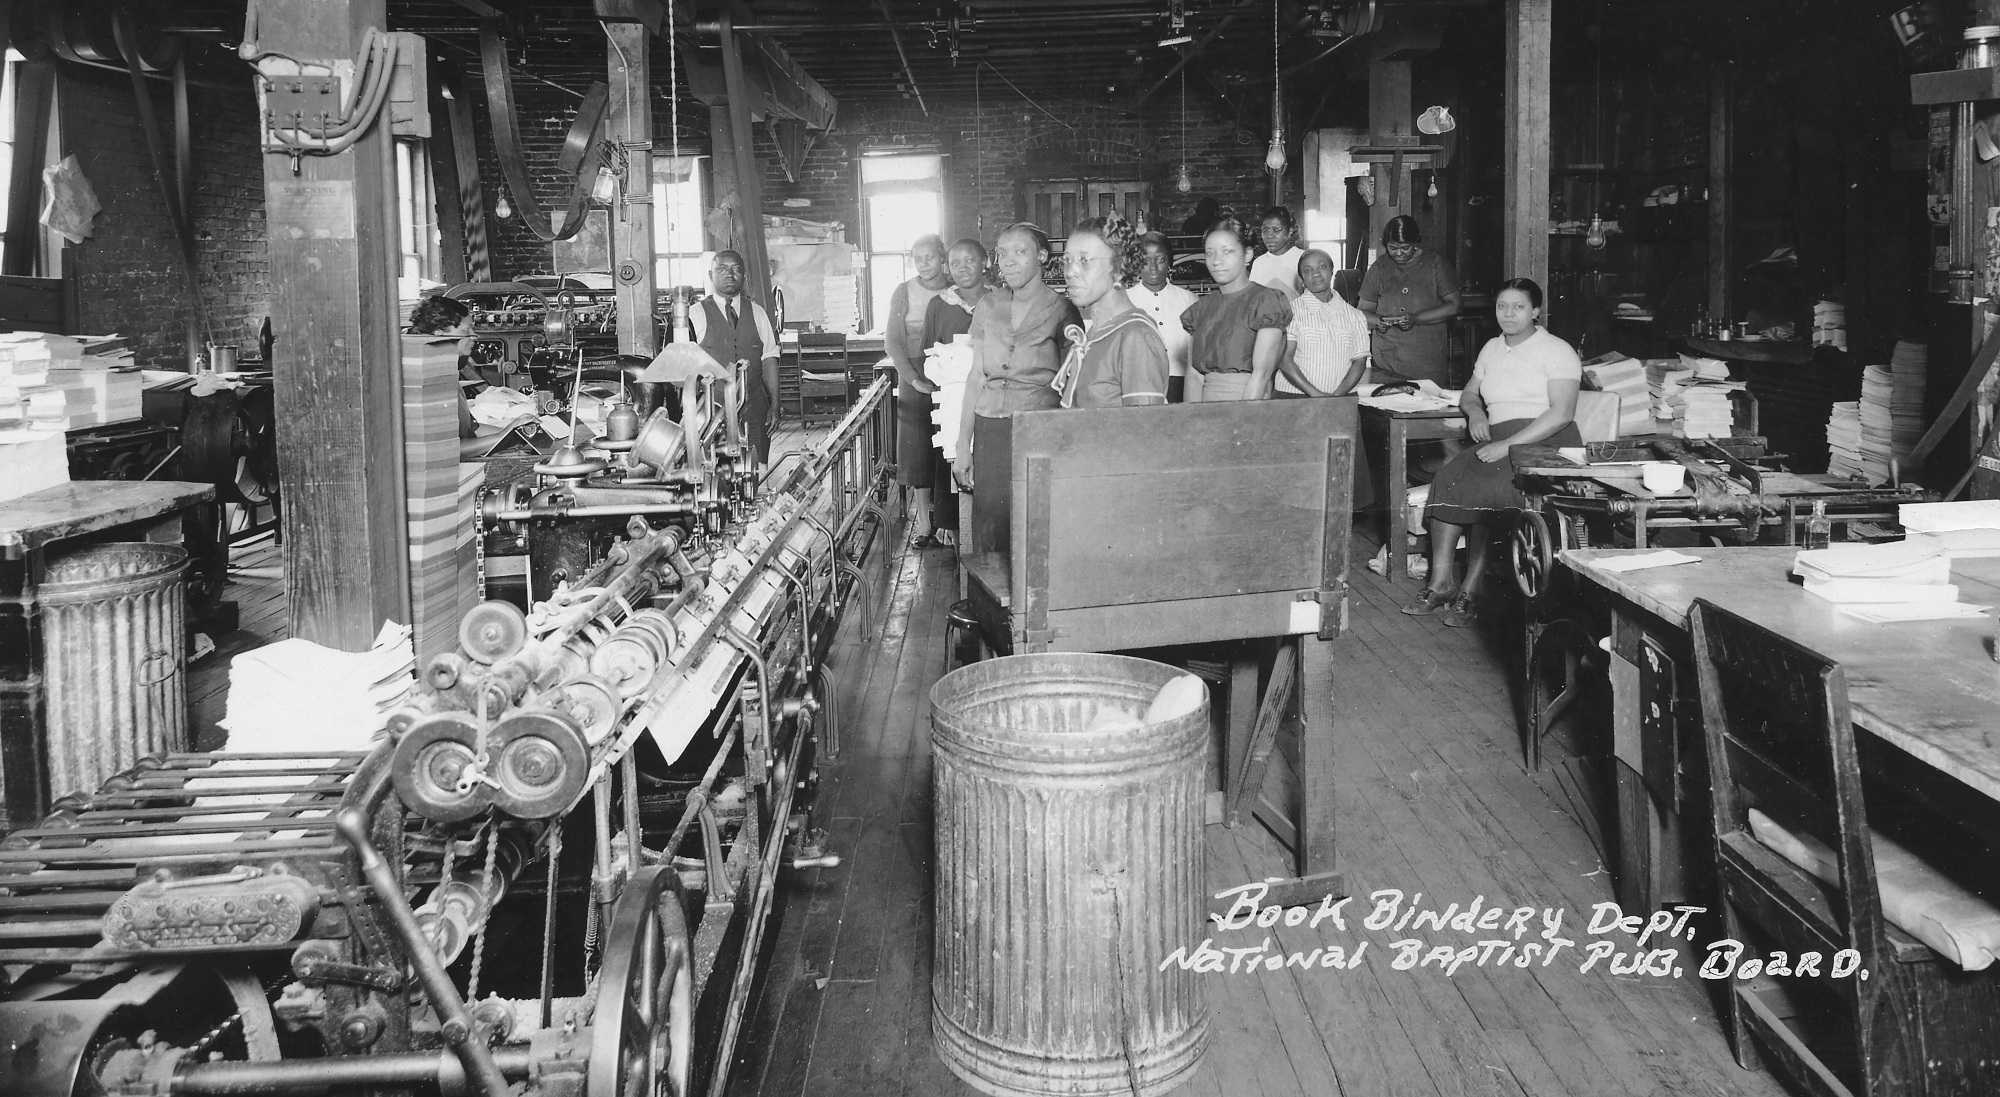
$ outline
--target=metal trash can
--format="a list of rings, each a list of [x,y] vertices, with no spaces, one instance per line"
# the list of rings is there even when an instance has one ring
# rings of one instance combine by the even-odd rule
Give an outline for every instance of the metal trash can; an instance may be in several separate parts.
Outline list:
[[[1197,974],[1162,960],[1202,940],[1205,878],[1202,805],[1208,712],[1205,688],[1198,708],[1148,726],[1140,719],[1159,690],[1185,672],[1146,660],[1103,654],[1054,653],[1008,656],[965,666],[941,678],[931,689],[934,759],[936,913],[933,967],[933,1034],[939,1056],[958,1076],[987,1094],[1005,1095],[1163,1094],[1194,1076],[1203,1052],[1210,1022]]]
[[[51,560],[37,589],[43,632],[49,796],[53,799],[74,792],[89,792],[145,755],[187,749],[185,574],[190,562],[186,551],[177,545],[142,542],[94,544]]]

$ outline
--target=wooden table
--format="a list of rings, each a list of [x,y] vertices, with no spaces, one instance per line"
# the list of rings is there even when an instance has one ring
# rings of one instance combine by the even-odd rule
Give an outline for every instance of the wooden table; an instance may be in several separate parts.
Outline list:
[[[1395,411],[1370,405],[1365,397],[1360,405],[1360,419],[1364,437],[1370,440],[1380,439],[1379,458],[1374,467],[1383,470],[1385,489],[1383,497],[1389,512],[1389,540],[1394,574],[1400,578],[1411,578],[1407,552],[1397,551],[1396,531],[1402,526],[1408,495],[1408,446],[1413,442],[1458,439],[1464,437],[1466,426],[1462,413],[1456,407],[1426,411]]]
[[[163,520],[176,520],[180,511],[215,498],[212,485],[182,482],[75,481],[0,503],[0,802],[0,827],[7,829],[39,820],[46,812],[51,793],[47,786],[42,640],[37,589],[45,571],[45,549],[59,543],[118,529],[135,539],[178,540],[178,526],[162,530]]]
[[[2000,802],[2000,669],[1988,653],[1995,639],[1994,618],[1873,625],[1848,616],[1788,579],[1793,547],[1676,550],[1700,557],[1702,562],[1616,574],[1595,566],[1595,562],[1632,554],[1624,550],[1571,550],[1559,561],[1583,583],[1606,595],[1612,610],[1613,740],[1621,837],[1617,854],[1618,897],[1628,911],[1647,910],[1687,897],[1680,862],[1681,752],[1703,749],[1686,618],[1694,598],[1706,598],[1840,662],[1846,675],[1856,727],[1988,800]],[[1964,601],[2000,606],[2000,558],[1956,561],[1952,574]]]

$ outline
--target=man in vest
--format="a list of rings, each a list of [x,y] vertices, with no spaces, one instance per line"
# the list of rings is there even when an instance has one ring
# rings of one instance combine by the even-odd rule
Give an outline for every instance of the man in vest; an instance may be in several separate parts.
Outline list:
[[[780,410],[777,401],[779,344],[766,309],[742,296],[745,266],[742,256],[732,249],[717,252],[711,270],[714,293],[702,299],[690,316],[694,337],[701,348],[723,365],[744,364],[747,392],[740,417],[759,464],[768,464],[771,438],[776,429]]]

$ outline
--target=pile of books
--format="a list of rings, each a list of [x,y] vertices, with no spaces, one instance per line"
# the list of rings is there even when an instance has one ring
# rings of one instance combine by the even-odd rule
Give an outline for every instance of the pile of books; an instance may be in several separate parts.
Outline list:
[[[1876,544],[1843,544],[1797,553],[1792,571],[1802,579],[1807,592],[1835,604],[1852,616],[1875,622],[1939,619],[1976,616],[1988,608],[1958,603],[1959,590],[1951,581],[1951,554],[1935,546],[1906,540]]]
[[[1966,500],[1957,502],[1906,504],[1899,507],[1899,520],[1905,529],[1907,542],[1948,553],[1956,558],[2000,557],[2000,500]]]
[[[1730,393],[1744,388],[1743,382],[1730,380],[1727,366],[1719,360],[1684,356],[1678,359],[1649,360],[1646,364],[1646,375],[1653,419],[1674,421],[1674,434],[1688,438],[1727,437],[1733,435],[1733,412],[1730,405]]]
[[[957,335],[950,344],[938,344],[927,349],[924,367],[925,377],[938,387],[931,415],[937,442],[946,460],[956,459],[963,412],[962,405],[966,381],[972,365],[973,350],[969,335]]]
[[[1625,437],[1650,434],[1653,428],[1646,367],[1638,361],[1612,351],[1582,364],[1588,386],[1596,390],[1616,394],[1620,399],[1618,437]]]
[[[140,416],[144,384],[119,336],[84,338],[40,332],[0,333],[0,420],[19,421],[32,428],[59,431],[135,419]],[[101,353],[85,354],[86,345]]]
[[[1815,304],[1813,309],[1812,342],[1814,346],[1831,346],[1844,351],[1847,347],[1844,305],[1838,302],[1823,300]]]

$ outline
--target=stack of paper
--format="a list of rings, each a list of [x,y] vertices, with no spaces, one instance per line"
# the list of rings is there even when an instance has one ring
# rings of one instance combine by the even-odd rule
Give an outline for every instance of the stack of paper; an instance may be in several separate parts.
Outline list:
[[[1861,454],[1860,401],[1841,401],[1832,403],[1827,426],[1829,457],[1828,472],[1830,476],[1865,480]]]
[[[938,445],[946,460],[957,459],[962,420],[965,384],[972,365],[973,351],[969,335],[957,335],[950,344],[937,344],[927,349],[924,367],[925,377],[939,387],[933,398],[932,420]]]
[[[1600,391],[1612,393],[1620,397],[1619,437],[1643,435],[1653,431],[1646,371],[1640,362],[1614,352],[1592,359],[1582,365],[1589,386]]]
[[[140,416],[143,384],[140,374],[131,371],[130,352],[86,355],[84,338],[33,332],[0,334],[0,420],[23,420],[40,429],[63,430],[128,420]],[[117,350],[121,336],[93,338],[93,348]]]
[[[1821,550],[1798,552],[1792,571],[1803,579],[1807,592],[1872,621],[1935,619],[1975,615],[1987,607],[1958,604],[1959,589],[1951,583],[1951,555],[1938,547],[1907,541],[1876,544],[1840,544]]]
[[[1955,502],[1901,505],[1898,518],[1906,530],[1908,542],[1948,552],[1956,558],[1970,558],[2000,556],[2000,500],[1968,500]]]
[[[349,653],[293,637],[237,656],[231,661],[226,714],[218,724],[228,733],[226,750],[237,753],[366,749],[383,723],[383,716],[403,700],[413,680],[415,663],[409,627],[386,622],[369,651]]]
[[[0,430],[0,468],[6,471],[0,478],[0,502],[69,482],[69,470],[65,437],[61,431],[16,428]]]
[[[1899,463],[1904,462],[1925,431],[1924,405],[1926,394],[1927,348],[1921,343],[1900,340],[1892,351],[1890,367],[1892,382],[1888,408],[1891,433],[1892,452]]]
[[[1844,304],[1823,300],[1815,304],[1813,311],[1812,342],[1814,346],[1825,345],[1847,350]]]

